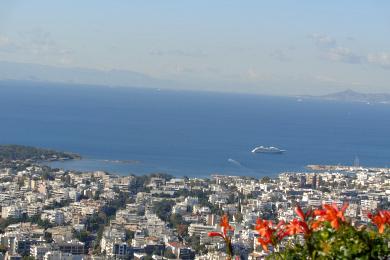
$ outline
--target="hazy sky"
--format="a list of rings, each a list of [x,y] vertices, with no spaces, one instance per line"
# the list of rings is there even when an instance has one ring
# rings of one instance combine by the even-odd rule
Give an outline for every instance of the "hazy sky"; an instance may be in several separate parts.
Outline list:
[[[181,82],[180,87],[186,88],[251,92],[273,94],[327,93],[348,88],[369,92],[390,92],[390,1],[331,1],[281,1],[179,0],[101,1],[97,0],[29,1],[10,0],[0,2],[0,60],[70,67],[131,70],[159,78]]]

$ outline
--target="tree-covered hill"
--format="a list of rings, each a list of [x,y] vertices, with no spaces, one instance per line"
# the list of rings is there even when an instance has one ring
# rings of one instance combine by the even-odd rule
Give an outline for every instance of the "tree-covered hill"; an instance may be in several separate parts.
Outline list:
[[[49,149],[39,148],[27,146],[19,145],[0,145],[0,161],[19,160],[28,160],[26,159],[35,160],[48,160],[71,159],[79,159],[81,158],[78,154],[64,152],[60,152]]]

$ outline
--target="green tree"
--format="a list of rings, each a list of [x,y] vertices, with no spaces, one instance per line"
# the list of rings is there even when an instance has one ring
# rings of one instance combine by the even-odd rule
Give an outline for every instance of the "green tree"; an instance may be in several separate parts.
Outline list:
[[[4,254],[5,254],[6,250],[7,252],[7,247],[4,245],[0,244],[0,252]]]
[[[271,178],[267,176],[264,177],[259,181],[264,184],[265,183],[270,183],[271,182]]]
[[[171,226],[175,228],[180,225],[182,224],[186,224],[186,223],[181,215],[177,214],[171,214],[169,218],[169,222]]]
[[[126,241],[130,242],[130,240],[134,238],[134,236],[135,232],[130,230],[126,229],[126,235],[125,233],[126,238],[125,236]]]
[[[171,214],[172,205],[173,207],[174,203],[174,202],[169,200],[162,200],[161,202],[155,203],[153,208],[157,216],[164,221],[168,222]]]
[[[243,220],[243,215],[239,212],[238,212],[234,215],[235,217],[235,219],[237,223],[241,223]]]
[[[21,259],[26,260],[35,260],[35,258],[31,256],[23,256],[23,258]]]
[[[44,232],[44,238],[47,243],[51,243],[53,241],[52,237],[52,233],[48,232]]]
[[[85,230],[80,230],[82,231],[74,231],[74,235],[78,240],[82,242],[86,242],[88,241],[90,236],[90,232],[89,232]]]

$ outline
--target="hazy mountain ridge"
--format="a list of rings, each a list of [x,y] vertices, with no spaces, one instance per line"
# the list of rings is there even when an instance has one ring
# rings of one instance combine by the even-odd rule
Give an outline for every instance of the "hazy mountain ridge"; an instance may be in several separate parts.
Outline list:
[[[324,95],[320,96],[301,96],[301,98],[317,99],[324,100],[336,101],[351,102],[374,103],[390,104],[390,94],[386,93],[363,93],[348,89],[348,90],[343,91]]]
[[[171,84],[168,80],[157,79],[141,73],[124,70],[104,70],[80,68],[57,67],[27,63],[19,63],[4,61],[0,61],[0,80],[18,80],[35,81],[52,82],[76,84],[89,84],[94,85],[117,86],[152,87],[156,88],[169,86]]]
[[[126,70],[120,70],[116,69],[108,70],[104,70],[75,67],[67,67],[53,66],[29,63],[23,63],[4,61],[0,60],[0,81],[10,81],[38,83],[44,82],[49,83],[57,83],[77,85],[85,85],[123,87],[135,87],[160,89],[181,89],[182,85],[179,81],[168,80],[156,78],[150,76],[142,73]],[[350,102],[377,103],[390,104],[390,93],[363,93],[348,89],[347,90],[320,96],[308,95],[302,95],[294,96],[300,99],[312,99]],[[221,91],[224,92],[231,92],[229,91]]]

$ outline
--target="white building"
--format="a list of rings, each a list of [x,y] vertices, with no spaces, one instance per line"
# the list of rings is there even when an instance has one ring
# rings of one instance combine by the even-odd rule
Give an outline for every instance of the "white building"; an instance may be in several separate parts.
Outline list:
[[[30,256],[34,257],[37,260],[43,260],[46,253],[50,251],[51,249],[52,248],[47,245],[32,245],[30,249]]]
[[[43,259],[44,260],[82,260],[87,259],[81,255],[73,255],[69,253],[65,253],[58,251],[50,251],[46,253]]]

